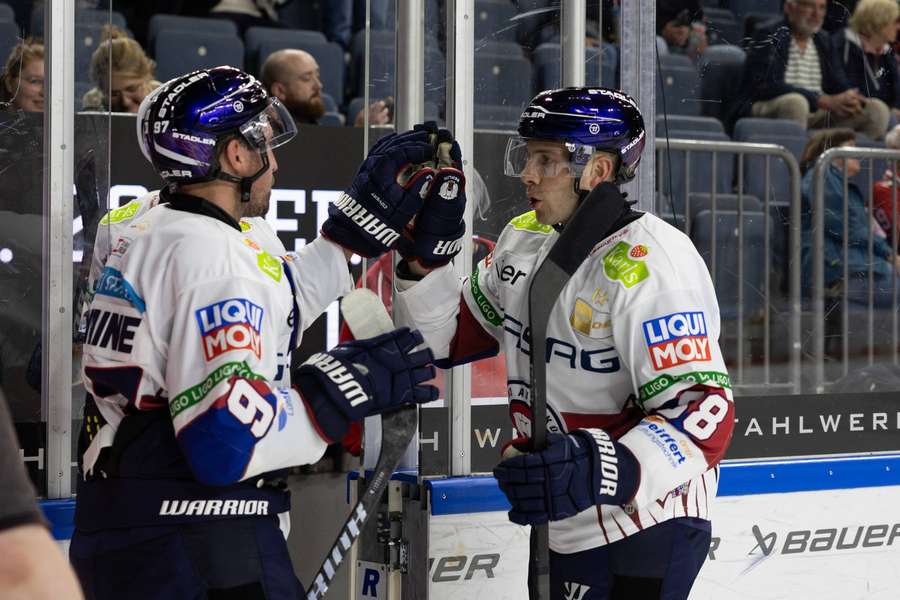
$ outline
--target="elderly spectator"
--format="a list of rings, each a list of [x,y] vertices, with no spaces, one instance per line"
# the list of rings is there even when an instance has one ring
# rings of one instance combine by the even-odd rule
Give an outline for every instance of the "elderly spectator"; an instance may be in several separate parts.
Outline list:
[[[82,100],[82,109],[88,111],[107,111],[131,113],[137,113],[141,102],[147,94],[161,84],[154,79],[155,62],[147,57],[140,45],[117,28],[111,27],[103,31],[106,38],[93,53],[90,68],[90,76],[96,87],[85,93]]]
[[[707,45],[706,27],[703,21],[703,11],[699,0],[661,0],[656,4],[657,16],[657,35],[664,39],[670,51],[686,53],[693,58],[703,52]]]
[[[743,90],[741,97],[749,99],[751,105],[738,106],[735,116],[744,116],[748,113],[756,117],[791,119],[809,128],[848,127],[875,139],[883,137],[888,124],[889,112],[885,104],[879,100],[866,98],[848,83],[841,64],[837,61],[829,35],[821,29],[826,7],[826,0],[785,0],[784,9],[785,20],[772,28],[758,29],[749,47],[742,84]]]
[[[827,168],[824,181],[824,287],[834,295],[846,287],[849,301],[865,305],[868,301],[868,275],[871,268],[874,285],[874,305],[889,308],[892,303],[892,287],[900,262],[885,237],[875,232],[861,192],[852,181],[847,183],[847,222],[844,221],[844,170],[849,178],[860,172],[859,159],[847,158],[832,161]],[[806,170],[802,183],[803,226],[802,231],[802,267],[805,289],[810,290],[813,270],[812,237],[813,165],[824,152],[832,147],[855,146],[856,134],[850,128],[818,131],[809,139],[800,161]],[[844,282],[844,263],[846,259],[848,279]],[[868,255],[870,237],[872,242],[872,256]],[[846,257],[843,248],[845,241],[848,247]],[[845,224],[847,231],[846,241],[844,235]]]
[[[3,107],[9,110],[21,110],[27,112],[42,112],[44,108],[44,49],[43,45],[30,38],[15,45],[6,61],[3,73],[0,79],[0,101]]]
[[[858,89],[861,94],[869,98],[877,98],[896,113],[900,113],[900,86],[898,82],[897,63],[892,51],[892,46],[896,38],[900,9],[896,0],[861,0],[849,21],[849,27],[840,30],[832,36],[833,46],[851,87]]]

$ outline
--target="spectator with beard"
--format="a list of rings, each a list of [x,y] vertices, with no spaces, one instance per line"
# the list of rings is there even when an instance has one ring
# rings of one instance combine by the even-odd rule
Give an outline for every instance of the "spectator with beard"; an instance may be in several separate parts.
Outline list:
[[[262,66],[261,79],[263,84],[272,95],[279,99],[292,115],[296,124],[316,124],[327,110],[322,96],[323,90],[318,63],[310,53],[299,49],[283,49],[270,54]],[[390,98],[372,103],[369,108],[369,125],[383,125],[390,122]],[[364,115],[361,109],[354,119],[354,125],[359,126],[363,124]]]
[[[325,104],[321,94],[323,90],[318,63],[310,53],[297,49],[282,49],[271,54],[263,64],[261,76],[262,83],[271,94],[280,100],[294,118],[296,124],[316,124],[326,111]]]

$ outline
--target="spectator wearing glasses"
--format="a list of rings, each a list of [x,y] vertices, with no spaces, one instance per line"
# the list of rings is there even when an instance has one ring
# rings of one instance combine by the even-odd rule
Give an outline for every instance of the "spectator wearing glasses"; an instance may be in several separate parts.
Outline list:
[[[884,102],[874,98],[867,98],[848,82],[842,66],[836,55],[829,35],[821,30],[826,10],[826,0],[786,0],[784,6],[785,20],[771,27],[758,30],[749,46],[742,84],[743,96],[750,102],[738,107],[735,117],[747,116],[790,119],[810,128],[848,127],[873,139],[882,139],[887,128],[889,112]]]
[[[44,46],[40,43],[30,38],[17,44],[13,48],[6,61],[2,76],[0,76],[0,104],[4,109],[14,111],[19,110],[27,112],[42,112],[44,108]]]

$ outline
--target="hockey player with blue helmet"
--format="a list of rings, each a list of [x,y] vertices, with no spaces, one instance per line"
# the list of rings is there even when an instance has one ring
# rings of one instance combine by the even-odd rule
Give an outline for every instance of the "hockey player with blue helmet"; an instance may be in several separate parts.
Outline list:
[[[505,354],[510,418],[519,436],[507,446],[493,474],[511,505],[509,520],[522,525],[549,525],[551,599],[686,599],[708,551],[710,539],[709,511],[718,484],[718,464],[731,440],[734,418],[732,390],[719,344],[720,321],[717,300],[706,265],[687,236],[651,214],[633,210],[616,186],[633,178],[645,143],[644,121],[633,98],[615,89],[580,87],[541,92],[523,111],[516,136],[507,143],[505,172],[522,180],[531,210],[512,219],[499,236],[494,252],[477,265],[470,277],[460,280],[449,267],[430,269],[412,260],[398,265],[396,312],[421,331],[439,366],[459,364],[501,352]],[[538,269],[567,228],[582,230],[572,215],[591,205],[608,211],[585,254],[560,291],[547,322],[545,357],[533,357],[529,292]],[[531,360],[546,362],[547,448],[532,451]]]
[[[352,341],[318,354],[291,372],[290,357],[306,329],[332,302],[353,288],[347,262],[354,251],[376,255],[398,244],[401,232],[427,196],[431,173],[427,168],[414,177],[397,177],[410,167],[434,160],[435,148],[426,130],[385,137],[372,151],[344,195],[356,208],[351,217],[338,210],[325,222],[332,236],[321,236],[296,252],[273,256],[270,245],[241,226],[241,219],[265,215],[278,163],[272,150],[296,135],[292,118],[254,77],[228,66],[192,72],[164,84],[142,102],[137,119],[138,143],[166,185],[157,204],[135,219],[136,203],[110,212],[106,219],[117,230],[85,316],[82,380],[96,403],[99,422],[87,433],[70,556],[88,599],[225,598],[295,600],[305,597],[287,551],[289,495],[284,479],[285,468],[317,462],[331,442],[340,441],[353,422],[405,404],[434,400],[430,350],[416,350],[422,336],[405,328],[368,339]]]

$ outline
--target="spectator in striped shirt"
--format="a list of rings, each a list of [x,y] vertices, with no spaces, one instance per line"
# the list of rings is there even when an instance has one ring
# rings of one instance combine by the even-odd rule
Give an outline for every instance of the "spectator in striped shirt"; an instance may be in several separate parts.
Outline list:
[[[743,96],[749,101],[739,108],[734,117],[748,116],[791,119],[809,128],[847,127],[874,139],[884,138],[890,111],[884,102],[876,98],[866,98],[848,83],[842,64],[836,58],[829,35],[821,29],[826,11],[827,0],[785,0],[784,9],[785,20],[773,27],[758,30],[748,48],[743,80]]]

